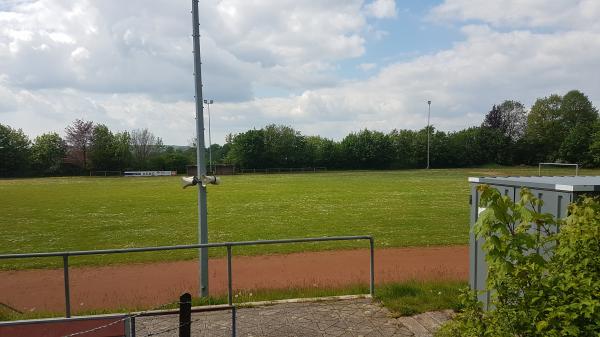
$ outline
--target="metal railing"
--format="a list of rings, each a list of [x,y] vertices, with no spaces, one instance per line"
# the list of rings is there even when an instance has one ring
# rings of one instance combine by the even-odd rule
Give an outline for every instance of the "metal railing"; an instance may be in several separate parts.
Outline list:
[[[266,174],[275,173],[312,173],[328,171],[326,167],[297,167],[295,168],[244,168],[238,169],[237,173],[243,174],[256,173],[262,173]]]
[[[283,244],[313,242],[340,241],[368,240],[370,247],[370,269],[369,292],[372,297],[375,293],[374,284],[374,239],[370,236],[337,236],[335,237],[305,238],[272,240],[245,241],[235,242],[228,242],[201,244],[151,247],[135,248],[80,251],[51,252],[16,254],[4,254],[0,255],[0,260],[10,259],[58,257],[63,257],[63,269],[65,304],[65,314],[67,318],[71,317],[70,285],[69,280],[69,256],[79,256],[113,254],[179,250],[206,248],[226,247],[227,251],[227,271],[228,293],[228,304],[230,307],[233,303],[232,292],[232,270],[231,266],[232,254],[232,247],[243,246]]]

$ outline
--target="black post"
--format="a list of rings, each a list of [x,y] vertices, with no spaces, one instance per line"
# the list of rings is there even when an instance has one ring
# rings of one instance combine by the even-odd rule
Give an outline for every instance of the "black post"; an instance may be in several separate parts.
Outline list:
[[[136,329],[135,316],[131,316],[130,319],[130,337],[136,337]]]
[[[188,292],[180,296],[180,301],[179,306],[180,304],[179,319],[179,337],[191,337],[191,296]]]
[[[63,261],[64,283],[65,305],[66,309],[65,310],[66,314],[66,318],[71,318],[70,295],[69,273],[68,255],[63,255]]]
[[[236,315],[237,315],[235,306],[232,306],[231,313],[232,311],[232,318],[231,323],[232,321],[232,328],[231,326],[232,332],[232,337],[236,337],[237,335],[237,329],[236,324],[237,326],[236,319]]]

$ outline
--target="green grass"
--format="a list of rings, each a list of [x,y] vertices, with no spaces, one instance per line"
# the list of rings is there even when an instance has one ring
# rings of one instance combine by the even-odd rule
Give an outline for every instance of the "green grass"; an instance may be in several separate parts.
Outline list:
[[[375,299],[390,310],[395,317],[413,315],[428,311],[458,308],[458,297],[459,289],[466,286],[467,283],[446,281],[440,282],[422,282],[413,281],[409,282],[385,284],[377,287]],[[367,294],[369,290],[367,285],[353,285],[337,288],[300,288],[247,290],[235,292],[233,300],[236,305],[243,307],[243,303],[303,298],[315,298],[333,296]],[[0,306],[0,321],[6,321],[55,317],[62,317],[64,312],[32,312],[18,313]],[[91,315],[134,312],[147,310],[150,308],[136,307],[134,308],[124,308],[82,311],[74,314],[78,315]],[[227,295],[204,298],[193,298],[192,306],[227,304]],[[175,303],[162,305],[159,309],[174,309],[179,306]]]
[[[312,174],[222,176],[222,185],[209,187],[208,196],[209,218],[209,241],[213,242],[349,235],[374,235],[377,248],[414,246],[461,245],[468,243],[468,176],[495,175],[537,175],[537,168],[488,167],[477,169],[331,172]],[[0,253],[16,253],[138,247],[197,243],[197,210],[195,189],[181,190],[178,177],[136,178],[103,178],[76,177],[70,178],[12,179],[0,180]],[[72,265],[102,265],[106,264],[189,259],[196,257],[196,251],[157,252],[69,258]],[[234,254],[261,254],[330,249],[366,247],[366,242],[332,242],[234,248]],[[61,266],[61,258],[0,261],[0,270],[55,267]],[[211,249],[212,256],[224,256],[225,249]],[[560,170],[557,174],[571,174],[573,170]],[[595,174],[599,171],[585,171],[581,174]]]
[[[350,285],[342,287],[317,287],[303,288],[293,287],[281,289],[260,289],[235,291],[233,295],[233,301],[235,305],[242,306],[246,303],[253,302],[271,301],[291,299],[310,298],[319,298],[331,296],[352,295],[362,295],[370,293],[368,285],[358,285]],[[227,304],[227,294],[222,296],[202,298],[193,298],[192,303],[195,306],[222,304]]]
[[[381,303],[391,311],[394,316],[408,316],[430,311],[449,309],[457,310],[460,304],[459,299],[460,289],[466,287],[468,283],[458,282],[423,282],[413,281],[415,282],[397,283],[388,284],[381,287],[377,290],[376,297]]]

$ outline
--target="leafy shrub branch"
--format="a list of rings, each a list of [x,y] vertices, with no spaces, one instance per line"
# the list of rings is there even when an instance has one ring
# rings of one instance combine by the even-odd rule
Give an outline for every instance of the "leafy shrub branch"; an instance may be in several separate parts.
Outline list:
[[[553,218],[550,214],[539,213],[543,202],[526,189],[522,189],[520,201],[515,202],[488,186],[481,186],[481,207],[485,207],[474,228],[476,236],[485,240],[483,247],[488,265],[487,289],[493,289],[491,300],[491,311],[483,310],[473,291],[465,290],[462,296],[462,310],[455,319],[440,330],[440,336],[600,336],[600,201],[590,197],[584,197],[569,206],[569,216],[562,220]]]

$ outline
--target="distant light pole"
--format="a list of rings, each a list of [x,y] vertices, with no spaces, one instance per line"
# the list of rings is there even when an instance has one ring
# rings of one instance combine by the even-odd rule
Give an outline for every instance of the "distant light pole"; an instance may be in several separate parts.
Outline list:
[[[427,169],[430,169],[430,118],[431,104],[431,100],[429,100],[427,101],[428,105],[428,109],[427,128]]]
[[[214,103],[214,102],[211,98],[210,100],[204,99],[204,104],[208,105],[207,106],[208,118],[208,122],[209,142],[209,167],[211,174],[215,174],[214,173],[212,166],[212,150],[211,129],[211,120],[210,109],[210,105]]]

